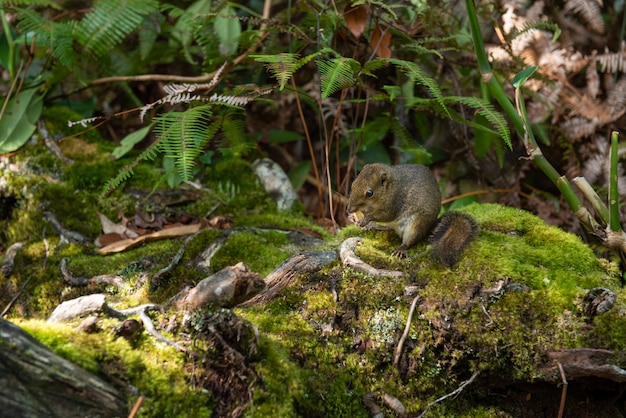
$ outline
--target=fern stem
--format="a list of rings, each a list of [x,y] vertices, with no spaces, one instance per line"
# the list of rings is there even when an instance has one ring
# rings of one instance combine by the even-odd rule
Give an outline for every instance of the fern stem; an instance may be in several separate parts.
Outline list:
[[[609,185],[609,222],[610,228],[613,232],[617,232],[621,230],[619,210],[618,172],[618,142],[619,134],[617,131],[613,131],[611,135],[611,157]]]

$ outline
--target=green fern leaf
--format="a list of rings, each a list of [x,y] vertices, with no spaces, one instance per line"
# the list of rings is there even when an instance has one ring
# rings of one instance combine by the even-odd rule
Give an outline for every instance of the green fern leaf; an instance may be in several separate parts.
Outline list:
[[[102,57],[117,45],[129,34],[140,27],[146,17],[150,14],[158,11],[158,3],[153,0],[103,0],[95,4],[92,9],[77,26],[75,33],[76,38],[87,50],[92,52],[97,57]]]
[[[409,77],[413,81],[427,88],[430,93],[445,112],[449,115],[449,113],[444,101],[441,91],[436,81],[431,77],[422,69],[416,64],[412,62],[396,59],[389,59],[390,62],[400,67]]]
[[[389,4],[390,3],[378,0],[359,0],[352,3],[352,6],[362,5],[366,5],[369,7],[374,7],[374,6],[383,10],[390,14],[393,18],[393,20],[399,20],[397,15]]]
[[[407,129],[405,125],[401,123],[397,117],[389,117],[389,121],[391,130],[402,151],[413,155],[413,161],[422,164],[428,165],[432,163],[432,155],[423,145],[416,141],[412,134]]]
[[[528,32],[532,30],[539,30],[553,33],[552,42],[556,42],[560,36],[561,32],[561,29],[555,22],[543,19],[541,20],[535,19],[529,21],[524,24],[522,28],[518,31],[514,31],[511,35],[511,40],[516,38],[523,34]]]
[[[509,127],[506,120],[502,114],[496,110],[492,104],[483,99],[476,97],[457,97],[454,96],[445,98],[448,100],[455,101],[474,109],[477,110],[477,113],[485,117],[489,123],[491,123],[496,129],[499,135],[509,148],[512,148],[510,133]]]
[[[222,118],[220,127],[224,137],[224,141],[221,145],[224,151],[228,151],[229,154],[239,156],[243,153],[253,148],[253,144],[249,139],[247,127],[243,118],[236,117],[238,112],[231,110],[226,113]]]
[[[443,99],[448,104],[462,104],[477,110],[477,113],[483,115],[492,125],[496,127],[497,132],[482,125],[474,122],[463,117],[460,114],[449,107],[442,108],[438,100],[431,98],[413,98],[406,106],[416,109],[426,109],[435,112],[443,117],[447,117],[457,122],[485,132],[500,136],[509,147],[511,143],[509,127],[504,116],[500,113],[488,102],[482,99],[473,97],[464,97],[450,96]]]
[[[273,55],[251,55],[250,57],[261,63],[264,63],[270,72],[279,82],[279,89],[282,91],[293,74],[294,74],[298,67],[297,66],[299,55],[294,53],[280,53]]]
[[[356,85],[358,81],[356,74],[360,71],[361,67],[360,63],[354,59],[343,57],[322,60],[318,60],[317,63],[320,74],[322,94],[322,100],[339,90]]]
[[[62,9],[61,5],[58,4],[58,2],[47,0],[12,0],[4,1],[0,0],[0,8],[5,9],[5,8],[25,6],[38,6],[49,7],[58,10]]]
[[[369,76],[376,77],[373,73],[377,70],[388,65],[389,63],[388,59],[384,58],[378,58],[373,60],[366,62],[363,66],[361,70],[362,73]]]
[[[174,158],[177,172],[184,181],[190,181],[192,177],[192,170],[196,163],[197,159],[202,152],[208,140],[206,135],[206,131],[212,112],[210,106],[205,105],[192,108],[182,112],[170,112],[159,117],[155,121],[154,133],[157,135],[159,144],[158,147],[159,151],[163,152],[168,156]]]

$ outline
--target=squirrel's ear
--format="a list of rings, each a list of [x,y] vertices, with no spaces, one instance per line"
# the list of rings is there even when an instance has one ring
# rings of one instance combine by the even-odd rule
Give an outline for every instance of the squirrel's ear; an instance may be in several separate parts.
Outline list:
[[[380,184],[381,186],[385,186],[387,184],[388,180],[388,178],[387,173],[383,172],[381,173],[380,174]]]

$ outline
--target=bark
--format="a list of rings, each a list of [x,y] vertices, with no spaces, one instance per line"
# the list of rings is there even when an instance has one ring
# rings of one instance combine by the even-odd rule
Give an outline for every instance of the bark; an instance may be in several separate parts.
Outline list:
[[[0,319],[0,410],[2,416],[19,418],[24,417],[71,418],[128,417],[128,410],[124,396],[117,390],[96,376],[53,353],[22,329],[4,319]]]
[[[249,300],[242,303],[241,306],[252,306],[261,303],[265,303],[274,298],[283,289],[296,278],[303,274],[310,274],[318,271],[328,264],[336,260],[337,256],[336,251],[332,250],[326,251],[311,251],[305,252],[292,256],[284,262],[265,278],[265,288],[255,296]]]
[[[548,359],[552,361],[552,364],[544,365],[540,370],[543,374],[549,378],[555,375],[557,362],[561,364],[568,379],[572,379],[590,377],[594,377],[620,383],[626,382],[626,371],[617,364],[622,352],[618,353],[609,350],[589,348],[576,348],[547,353]]]

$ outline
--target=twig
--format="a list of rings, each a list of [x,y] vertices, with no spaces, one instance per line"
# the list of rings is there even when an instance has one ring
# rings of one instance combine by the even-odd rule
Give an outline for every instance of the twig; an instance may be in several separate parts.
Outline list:
[[[560,404],[558,415],[558,418],[562,418],[565,406],[566,398],[568,383],[562,364],[559,362],[557,364],[559,369],[563,385]]]
[[[398,365],[402,352],[404,343],[409,333],[413,315],[419,299],[419,294],[415,296],[412,302],[404,331],[400,339],[396,348],[395,353],[393,365],[396,366]]]
[[[139,317],[148,333],[150,334],[159,341],[164,343],[175,348],[180,351],[197,358],[201,356],[200,355],[176,342],[169,339],[160,333],[155,327],[151,319],[147,313],[147,309],[144,309],[137,312]]]
[[[66,164],[71,165],[75,162],[73,160],[65,156],[55,140],[52,139],[48,131],[44,119],[37,120],[37,128],[39,133],[43,140],[45,145],[52,154],[61,161]]]
[[[135,403],[128,417],[129,418],[134,418],[137,414],[143,402],[144,398],[143,396],[139,396],[139,397]]]
[[[356,271],[376,277],[381,277],[388,276],[396,278],[402,277],[403,273],[400,271],[381,269],[376,268],[362,261],[355,253],[356,246],[361,242],[361,238],[355,237],[351,237],[342,242],[339,247],[339,255],[343,265]]]
[[[213,78],[216,73],[215,71],[210,73],[205,73],[200,76],[179,76],[168,74],[147,74],[132,76],[120,76],[106,77],[94,80],[91,84],[94,85],[118,82],[147,81],[161,81],[170,82],[193,83],[201,83],[209,81]],[[254,52],[263,41],[269,36],[270,32],[265,32],[258,40],[257,42],[233,60],[232,67],[239,65],[250,53]]]
[[[168,265],[160,270],[152,277],[149,291],[154,291],[158,287],[160,278],[177,266],[181,259],[184,254],[186,247],[200,232],[196,232],[186,238]]]
[[[430,408],[434,405],[450,397],[455,397],[463,391],[465,387],[473,382],[477,378],[480,373],[480,370],[478,370],[466,381],[461,384],[458,388],[448,394],[445,395],[428,404],[423,411],[418,417],[419,418],[423,417]]]
[[[123,288],[125,285],[125,281],[121,276],[108,274],[109,275],[100,275],[89,278],[81,277],[75,277],[67,270],[67,259],[63,258],[61,261],[60,268],[61,274],[65,282],[72,286],[83,287],[81,286],[93,285],[108,284],[113,285],[119,288]]]
[[[24,282],[18,291],[14,296],[9,302],[2,312],[0,313],[0,317],[4,317],[8,312],[19,297],[21,295],[28,284],[32,276],[29,276]]]
[[[48,211],[44,211],[43,214],[44,219],[49,222],[56,231],[60,235],[61,239],[71,243],[84,244],[88,243],[90,241],[81,234],[77,232],[66,229],[60,222],[53,213]]]

